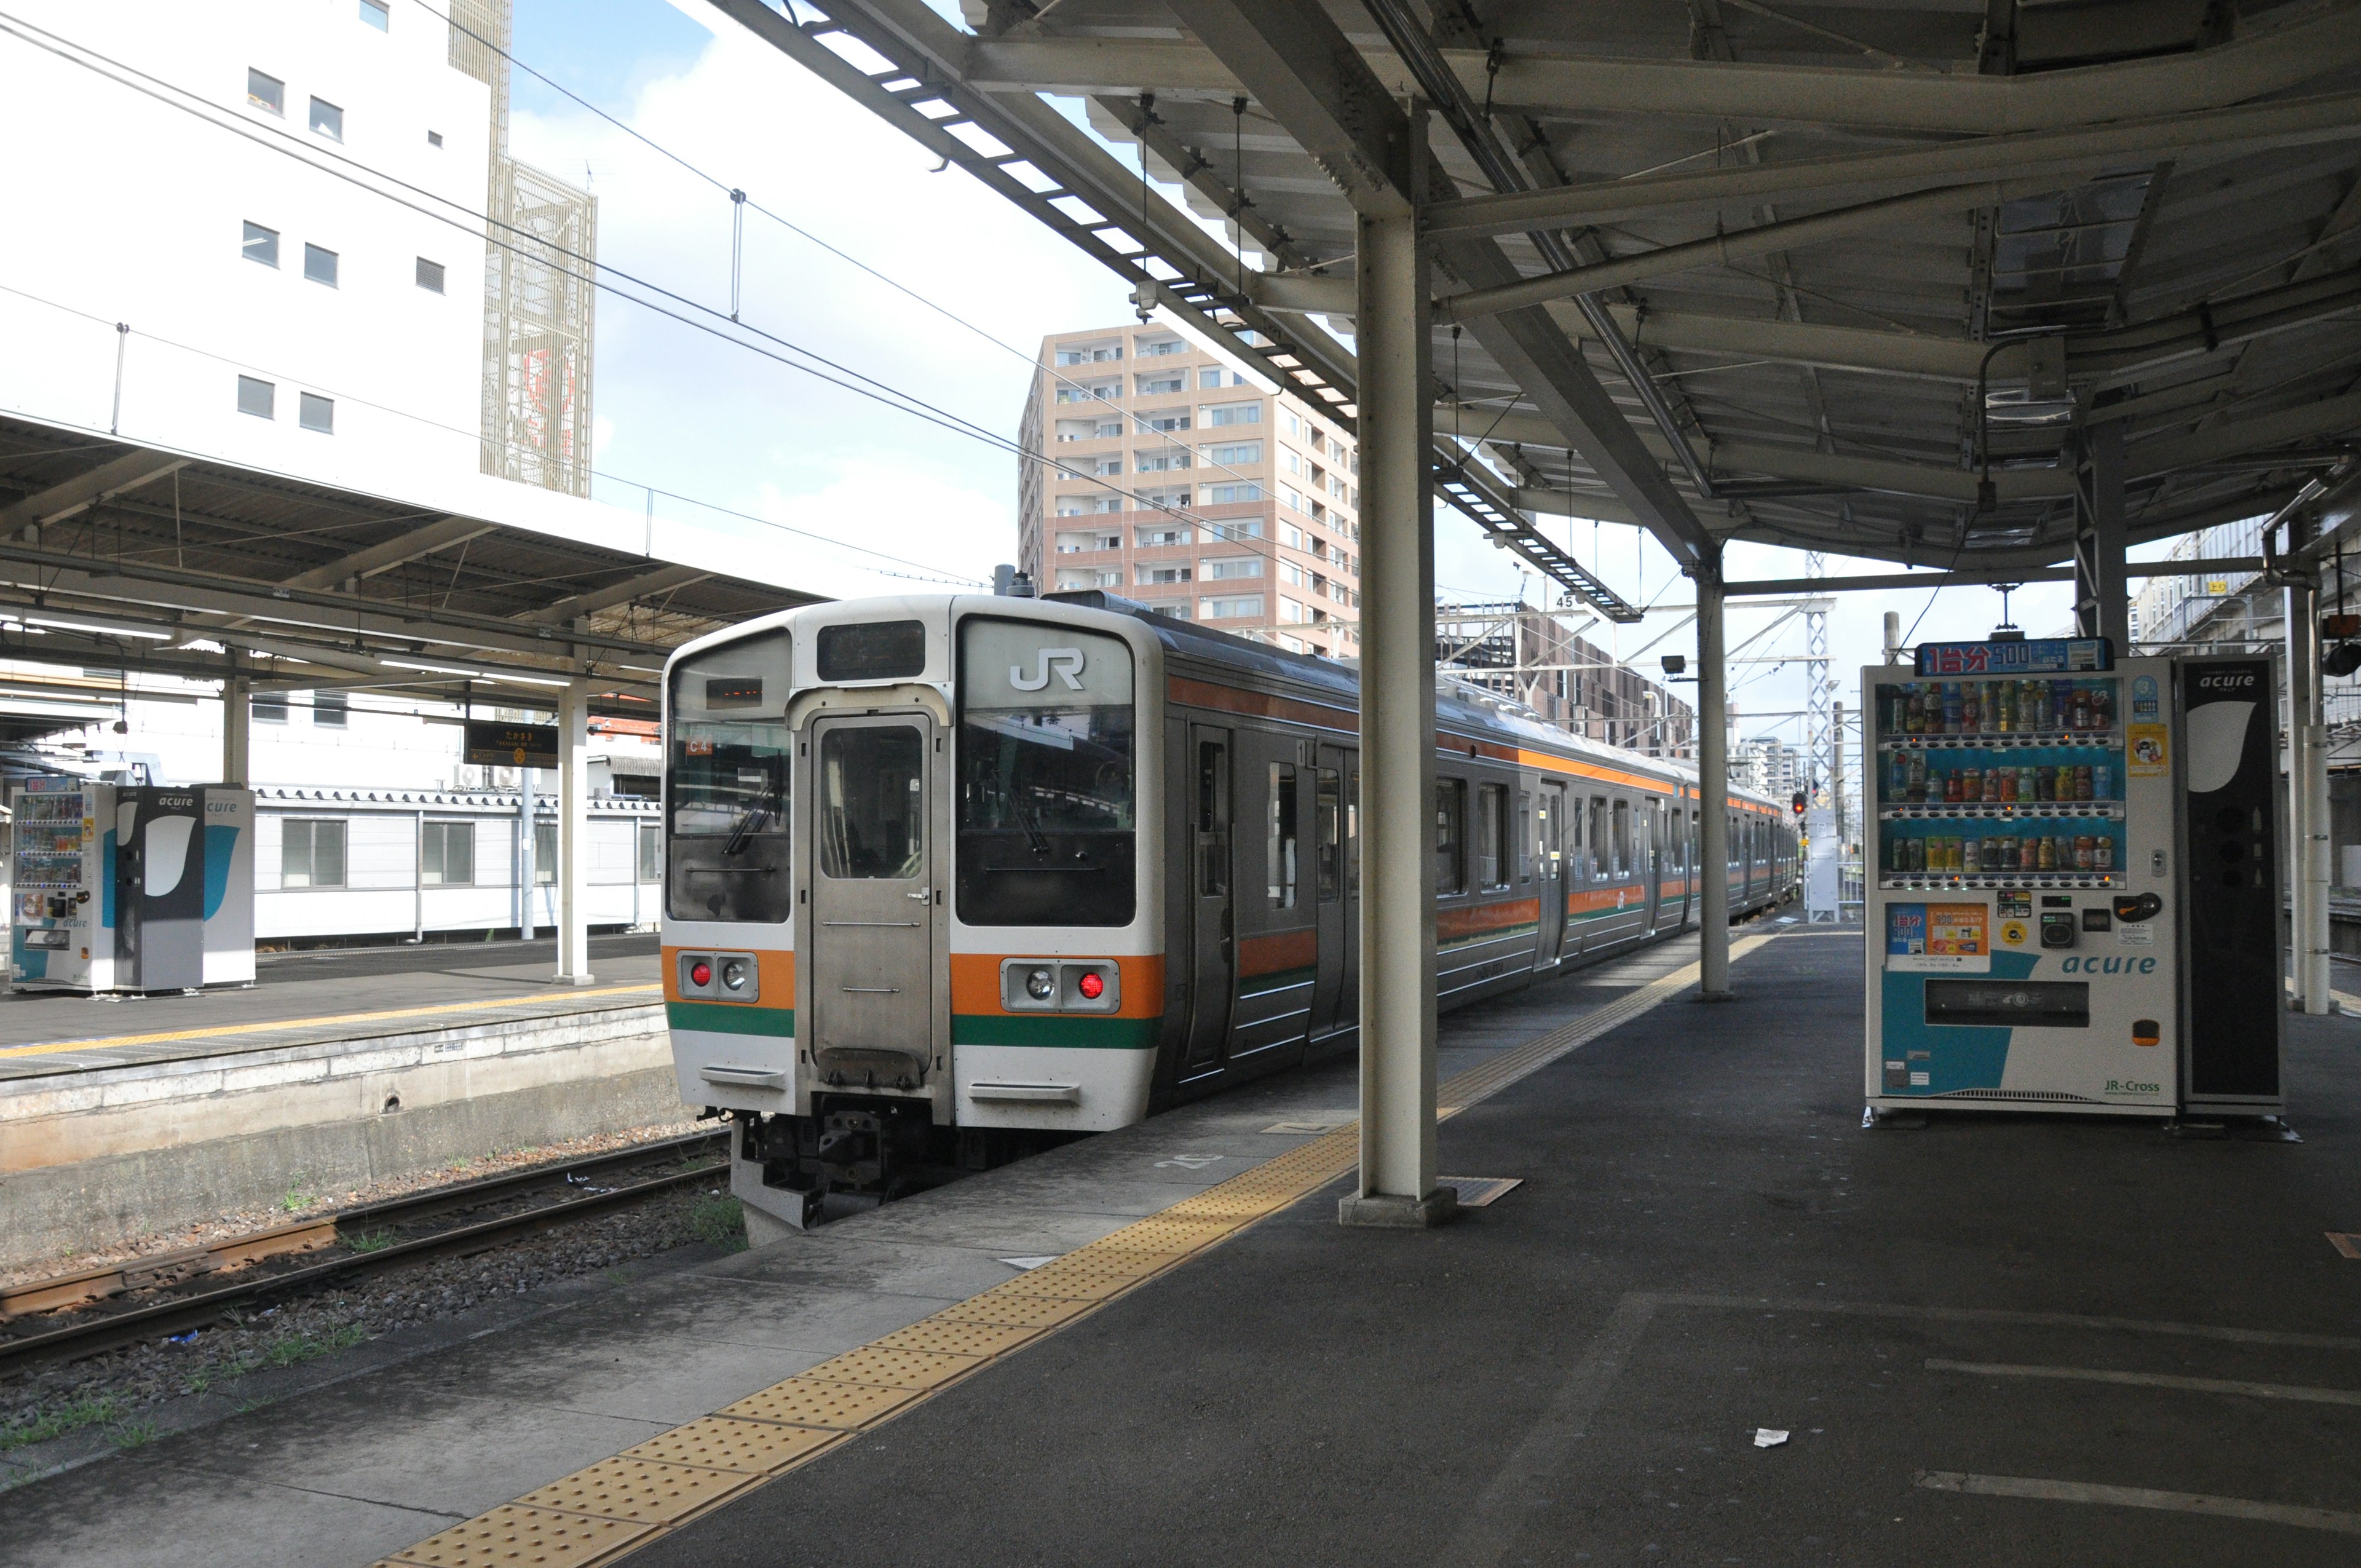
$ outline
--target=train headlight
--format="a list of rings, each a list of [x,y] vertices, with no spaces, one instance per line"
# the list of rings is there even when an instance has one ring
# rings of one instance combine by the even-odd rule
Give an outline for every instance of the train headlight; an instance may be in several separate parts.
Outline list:
[[[1102,996],[1105,989],[1104,979],[1097,972],[1084,972],[1077,983],[1077,990],[1083,998],[1094,1001]]]
[[[740,959],[725,961],[721,970],[721,982],[725,988],[733,992],[742,990],[745,986],[749,978],[747,964]]]
[[[1049,1001],[1055,995],[1056,982],[1052,972],[1049,968],[1035,968],[1027,974],[1025,984],[1028,995],[1038,1001]]]
[[[712,977],[711,966],[701,959],[690,965],[689,977],[693,984],[700,987],[709,984]]]

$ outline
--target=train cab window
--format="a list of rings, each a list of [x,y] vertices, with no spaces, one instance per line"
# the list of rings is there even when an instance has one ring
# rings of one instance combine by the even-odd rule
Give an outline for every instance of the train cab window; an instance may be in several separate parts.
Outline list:
[[[1268,767],[1268,790],[1267,799],[1266,867],[1268,902],[1276,908],[1291,908],[1297,905],[1299,820],[1296,767],[1274,762]]]
[[[1520,884],[1528,883],[1532,880],[1536,847],[1532,799],[1530,793],[1520,791],[1517,799],[1517,823],[1515,839],[1518,858],[1517,880]]]
[[[970,616],[961,622],[956,818],[958,917],[970,926],[1121,927],[1135,918],[1137,882],[1134,663],[1129,646],[1116,638],[1064,624]]]
[[[791,736],[785,719],[791,677],[789,636],[777,630],[717,647],[680,661],[672,671],[667,705],[666,851],[664,861],[667,912],[676,920],[780,923],[790,917],[793,895],[788,862]]]
[[[1466,892],[1466,786],[1463,781],[1439,778],[1436,783],[1435,835],[1435,892],[1440,897]]]
[[[1611,851],[1614,875],[1620,879],[1631,873],[1635,865],[1632,850],[1631,802],[1619,800],[1614,803]]]
[[[1609,872],[1607,856],[1607,801],[1602,797],[1592,796],[1590,800],[1584,847],[1587,873],[1592,883],[1609,881]]]
[[[1223,741],[1201,741],[1198,748],[1196,815],[1198,893],[1202,896],[1218,896],[1227,894],[1229,850],[1228,831],[1231,817],[1228,748]]]
[[[1498,784],[1477,785],[1476,837],[1477,885],[1487,890],[1509,885],[1510,863],[1506,786]]]
[[[1343,849],[1343,813],[1340,771],[1323,767],[1317,771],[1317,792],[1315,816],[1318,896],[1320,903],[1334,902],[1341,894]]]

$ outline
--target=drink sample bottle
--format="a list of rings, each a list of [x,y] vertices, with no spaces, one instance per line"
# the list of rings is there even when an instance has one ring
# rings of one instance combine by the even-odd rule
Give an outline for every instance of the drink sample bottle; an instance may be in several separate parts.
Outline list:
[[[1906,701],[1905,732],[1911,734],[1923,734],[1926,729],[1926,697],[1920,689],[1915,686],[1910,689]]]

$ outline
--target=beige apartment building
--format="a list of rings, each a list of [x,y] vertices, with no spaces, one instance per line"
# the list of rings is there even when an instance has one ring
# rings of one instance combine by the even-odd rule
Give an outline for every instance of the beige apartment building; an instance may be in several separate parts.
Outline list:
[[[1044,339],[1020,429],[1023,446],[1049,459],[1020,466],[1020,565],[1042,592],[1097,588],[1144,603],[1161,612],[1261,640],[1293,652],[1358,656],[1359,554],[1357,447],[1351,433],[1321,407],[1290,394],[1268,394],[1218,357],[1159,323],[1134,324],[1057,334]]]

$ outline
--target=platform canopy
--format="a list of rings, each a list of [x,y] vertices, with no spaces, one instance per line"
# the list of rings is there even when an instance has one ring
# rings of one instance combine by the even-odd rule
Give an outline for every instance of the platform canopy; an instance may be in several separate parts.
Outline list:
[[[1548,512],[1638,523],[1690,566],[1734,537],[1921,565],[2008,567],[2067,559],[2099,488],[2122,497],[2117,548],[2274,509],[2341,458],[2360,423],[2361,7],[2350,4],[1986,0],[966,0],[964,31],[918,0],[798,0],[783,13],[754,0],[712,3],[1050,225],[1197,328],[1311,397],[1350,406],[1356,392],[1353,354],[1306,319],[1354,312],[1355,214],[1410,199],[1433,247],[1436,478],[1444,494],[1573,588],[1581,573],[1530,526]],[[1394,137],[1412,100],[1430,109],[1425,188],[1401,191]],[[1078,129],[1055,100],[1080,96],[1102,134],[1142,145],[1152,182]],[[1235,224],[1263,266],[1245,269],[1199,219]]]
[[[391,499],[0,417],[0,658],[214,679],[236,674],[255,690],[373,687],[451,701],[469,690],[485,706],[549,707],[570,681],[585,681],[594,713],[654,718],[661,665],[672,647],[748,617],[813,601],[815,596],[516,525],[406,507]]]

